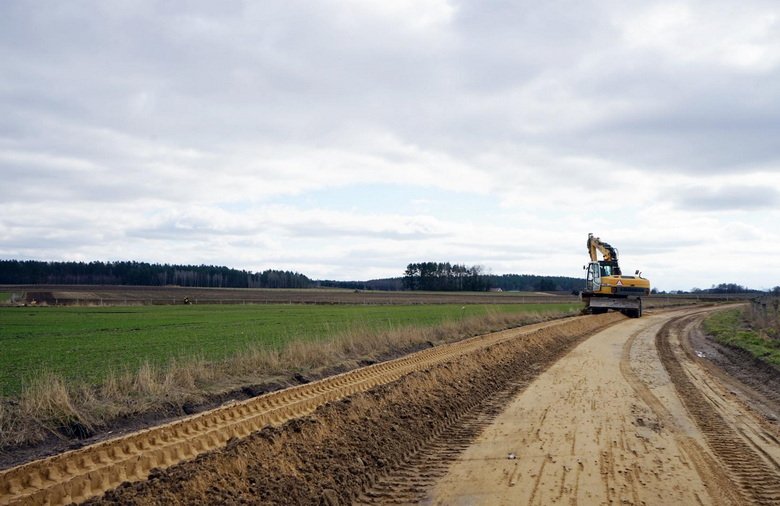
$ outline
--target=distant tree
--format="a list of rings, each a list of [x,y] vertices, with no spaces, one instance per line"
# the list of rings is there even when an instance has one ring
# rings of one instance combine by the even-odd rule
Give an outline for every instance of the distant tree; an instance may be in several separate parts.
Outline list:
[[[459,291],[463,290],[474,291],[484,291],[489,289],[491,283],[483,273],[484,269],[480,266],[466,267],[468,266],[446,262],[420,262],[408,264],[402,279],[402,288],[409,290],[447,291]]]

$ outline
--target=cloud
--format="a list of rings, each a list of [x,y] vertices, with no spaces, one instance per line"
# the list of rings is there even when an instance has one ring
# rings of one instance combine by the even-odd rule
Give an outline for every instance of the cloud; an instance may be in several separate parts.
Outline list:
[[[780,203],[780,192],[777,188],[756,186],[735,186],[711,188],[699,186],[680,189],[676,191],[673,197],[677,205],[683,209],[699,211],[745,211],[767,209],[775,209]]]
[[[746,72],[764,72],[774,69],[780,62],[779,38],[777,30],[780,19],[772,6],[757,3],[741,6],[721,4],[714,8],[712,2],[688,2],[651,4],[635,13],[623,26],[623,35],[630,46],[656,51],[671,60],[684,64],[710,63]]]
[[[780,188],[780,44],[777,6],[770,2],[612,2],[546,3],[427,0],[414,2],[197,2],[185,6],[147,0],[130,3],[86,1],[38,9],[25,2],[6,1],[0,9],[0,257],[106,259],[222,263],[241,268],[284,267],[326,277],[362,278],[396,274],[398,265],[427,258],[485,264],[497,272],[580,273],[582,236],[592,231],[618,245],[627,260],[649,265],[670,289],[709,284],[665,259],[679,256],[679,265],[701,261],[695,243],[708,244],[725,260],[735,251],[717,237],[724,228],[745,238],[753,252],[778,239],[774,232]],[[753,273],[740,284],[760,283],[763,278]]]

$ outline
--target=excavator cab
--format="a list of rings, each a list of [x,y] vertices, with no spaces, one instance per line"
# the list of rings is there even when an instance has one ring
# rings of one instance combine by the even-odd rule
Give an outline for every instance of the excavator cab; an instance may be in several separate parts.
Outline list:
[[[586,291],[591,292],[600,292],[602,285],[602,278],[613,276],[620,276],[620,269],[615,265],[615,262],[602,261],[592,262],[585,267],[586,271]]]
[[[601,270],[600,266],[598,262],[592,262],[586,266],[587,271],[586,274],[586,285],[585,292],[598,292],[601,288]]]

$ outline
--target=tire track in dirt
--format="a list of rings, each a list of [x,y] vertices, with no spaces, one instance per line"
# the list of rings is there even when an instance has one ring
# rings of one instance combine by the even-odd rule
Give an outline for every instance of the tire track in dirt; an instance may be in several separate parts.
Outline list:
[[[494,419],[514,396],[529,384],[532,378],[542,372],[541,366],[522,371],[518,376],[523,376],[487,398],[480,399],[451,426],[415,452],[397,469],[381,477],[357,499],[352,503],[358,505],[381,504],[408,504],[419,503],[425,499],[431,486],[435,484],[436,480],[445,475],[448,467]],[[566,352],[566,348],[559,350],[558,354],[562,355]],[[570,347],[577,343],[573,342]]]
[[[616,318],[595,320],[591,317],[574,317],[490,334],[432,348],[398,359],[366,367],[311,383],[268,394],[133,434],[6,470],[0,473],[0,505],[24,503],[31,504],[64,504],[83,501],[114,488],[123,482],[145,480],[152,470],[165,468],[225,445],[230,440],[244,437],[269,425],[277,425],[313,412],[322,405],[398,380],[404,376],[519,337],[542,333],[551,328],[564,329],[592,325],[597,321],[610,322]]]
[[[638,335],[634,334],[628,339],[623,347],[620,363],[620,369],[623,376],[637,394],[658,418],[660,425],[670,428],[676,442],[685,453],[701,477],[715,493],[711,494],[711,498],[715,504],[724,505],[734,505],[743,503],[742,496],[726,485],[731,481],[721,467],[700,445],[693,437],[686,435],[686,431],[679,426],[671,412],[667,408],[650,390],[646,384],[638,377],[631,367],[631,352]]]
[[[664,325],[656,337],[656,344],[661,360],[685,406],[706,438],[708,444],[722,463],[728,472],[740,487],[740,491],[746,500],[760,504],[780,504],[780,470],[750,445],[721,415],[706,396],[691,380],[676,355],[672,346],[672,336],[679,338],[686,331],[686,327],[700,317],[690,316],[670,321]]]

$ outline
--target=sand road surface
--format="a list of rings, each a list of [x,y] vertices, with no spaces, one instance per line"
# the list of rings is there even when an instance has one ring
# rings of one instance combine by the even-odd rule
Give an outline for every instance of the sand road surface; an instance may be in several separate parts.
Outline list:
[[[680,319],[681,313],[665,313],[622,322],[594,335],[549,368],[516,397],[449,468],[447,474],[439,479],[425,502],[436,504],[534,505],[539,504],[780,504],[780,449],[775,428],[750,412],[737,394],[716,381],[695,363],[696,359],[680,343],[680,337],[702,318],[697,313]]]

